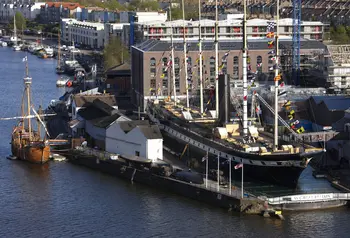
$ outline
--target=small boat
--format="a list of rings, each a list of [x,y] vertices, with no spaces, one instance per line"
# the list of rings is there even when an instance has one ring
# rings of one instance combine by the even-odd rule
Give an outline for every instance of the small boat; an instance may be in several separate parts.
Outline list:
[[[6,157],[7,159],[12,160],[17,160],[17,157],[13,155],[10,155]]]
[[[21,51],[21,47],[18,45],[14,45],[13,48],[14,51]]]
[[[58,87],[65,87],[67,83],[70,79],[71,78],[67,77],[63,76],[64,77],[61,77],[57,80],[56,85]]]

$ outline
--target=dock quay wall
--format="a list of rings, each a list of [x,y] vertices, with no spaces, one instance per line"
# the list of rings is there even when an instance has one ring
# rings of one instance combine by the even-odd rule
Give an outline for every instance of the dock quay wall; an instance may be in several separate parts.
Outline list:
[[[140,170],[117,161],[106,159],[99,159],[93,155],[86,155],[75,151],[68,156],[69,161],[75,164],[81,165],[115,176],[134,182],[147,185],[151,187],[180,195],[192,199],[226,209],[229,211],[233,211],[250,214],[260,214],[262,213],[264,201],[254,198],[247,198],[242,199],[239,197],[207,189],[202,185],[189,183],[172,178],[155,174],[148,170]]]

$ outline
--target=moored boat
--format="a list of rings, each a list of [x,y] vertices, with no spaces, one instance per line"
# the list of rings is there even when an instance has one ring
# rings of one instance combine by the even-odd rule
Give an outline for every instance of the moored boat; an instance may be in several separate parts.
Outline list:
[[[15,126],[12,132],[11,145],[11,150],[13,155],[18,159],[28,161],[32,163],[42,164],[46,163],[49,159],[50,149],[49,145],[46,140],[41,138],[40,133],[40,125],[38,125],[38,131],[33,130],[31,120],[33,117],[31,114],[31,109],[33,109],[35,115],[40,123],[43,123],[39,116],[34,109],[30,99],[31,99],[30,91],[32,80],[28,75],[27,57],[23,58],[26,62],[26,76],[24,79],[25,89],[24,94],[22,99],[27,98],[26,106],[23,99],[22,104],[22,116],[20,121],[17,126]]]

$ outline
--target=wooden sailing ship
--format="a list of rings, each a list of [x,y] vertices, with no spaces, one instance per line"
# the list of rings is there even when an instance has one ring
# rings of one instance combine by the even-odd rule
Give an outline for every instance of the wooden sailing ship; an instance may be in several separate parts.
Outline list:
[[[26,65],[26,76],[24,79],[24,83],[25,87],[22,99],[22,103],[21,107],[22,115],[20,120],[17,126],[15,126],[12,132],[11,146],[12,154],[16,159],[25,160],[32,163],[42,164],[46,163],[49,159],[50,152],[50,148],[48,144],[45,139],[41,138],[40,131],[40,123],[44,124],[32,105],[31,100],[31,88],[32,78],[30,78],[28,74],[28,70],[27,57],[25,57]],[[33,130],[31,121],[33,117],[37,117],[38,123],[38,131]],[[31,109],[32,109],[35,115],[31,115]]]

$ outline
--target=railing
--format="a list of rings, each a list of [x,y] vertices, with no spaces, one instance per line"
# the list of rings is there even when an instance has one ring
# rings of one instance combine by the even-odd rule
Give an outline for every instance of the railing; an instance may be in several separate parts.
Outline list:
[[[270,198],[267,199],[268,203],[272,205],[298,203],[305,203],[322,202],[333,201],[342,200],[346,201],[350,200],[350,193],[317,193],[315,194],[307,194],[295,195]]]

